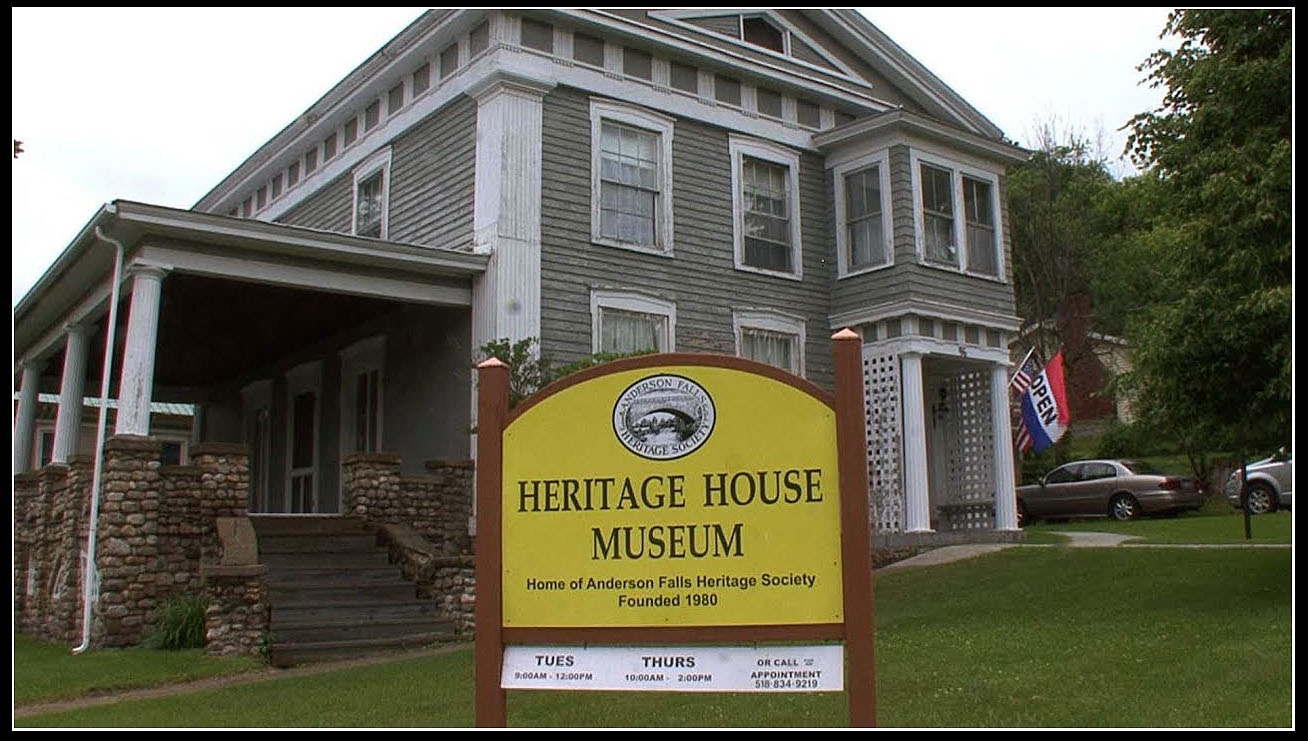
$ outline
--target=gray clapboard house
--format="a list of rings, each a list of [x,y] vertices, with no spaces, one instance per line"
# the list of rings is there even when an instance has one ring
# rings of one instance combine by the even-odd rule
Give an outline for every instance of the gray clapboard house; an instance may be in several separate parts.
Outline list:
[[[1009,341],[1016,331],[1004,172],[1026,156],[989,121],[860,15],[848,10],[461,10],[427,11],[246,160],[188,211],[117,200],[101,208],[15,310],[15,471],[29,476],[37,392],[78,400],[98,388],[116,251],[124,258],[112,380],[118,409],[111,445],[150,436],[150,402],[192,403],[196,411],[190,450],[244,465],[225,512],[348,514],[376,508],[374,469],[389,467],[418,495],[469,456],[474,413],[471,365],[488,340],[533,338],[556,363],[638,348],[742,355],[783,367],[831,388],[831,333],[852,326],[865,340],[873,528],[882,542],[935,536],[1003,537],[1017,530],[1007,397]],[[82,404],[62,404],[54,428],[52,464],[75,468]],[[45,576],[16,562],[16,580],[37,589]]]

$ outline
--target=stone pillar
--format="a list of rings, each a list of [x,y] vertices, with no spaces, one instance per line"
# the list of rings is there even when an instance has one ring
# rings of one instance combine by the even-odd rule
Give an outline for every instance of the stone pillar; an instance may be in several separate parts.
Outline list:
[[[81,426],[84,386],[89,340],[89,329],[79,325],[69,325],[66,329],[65,349],[58,409],[56,419],[52,463],[66,463],[72,455],[76,453]]]
[[[923,359],[920,353],[909,352],[901,355],[902,367],[901,371],[904,435],[904,471],[906,502],[906,532],[931,532],[930,515],[923,370]]]
[[[21,375],[18,407],[15,418],[13,438],[13,470],[16,474],[31,470],[32,448],[34,433],[36,407],[38,399],[39,375],[39,367],[35,361],[30,361],[21,365]]]
[[[160,300],[165,270],[154,267],[139,267],[132,270],[133,284],[123,361],[118,390],[118,407],[115,434],[144,436],[149,434],[150,410],[152,395]]]
[[[1014,454],[1009,402],[1009,377],[1007,364],[994,364],[991,373],[991,401],[993,425],[995,492],[995,529],[1000,530],[1018,530],[1016,504]]]
[[[136,645],[149,634],[154,611],[162,599],[172,594],[172,585],[160,579],[159,520],[163,487],[158,461],[161,445],[157,440],[133,436],[115,436],[106,441],[104,449],[102,496],[96,547],[96,561],[100,579],[99,597],[93,609],[92,642],[97,647],[119,647]]]

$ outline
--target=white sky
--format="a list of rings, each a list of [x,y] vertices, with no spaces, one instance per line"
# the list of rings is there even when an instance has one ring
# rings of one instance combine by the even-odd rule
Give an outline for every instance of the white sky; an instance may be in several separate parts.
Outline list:
[[[23,142],[24,153],[12,161],[12,301],[17,304],[101,205],[118,198],[187,209],[233,169],[421,13],[419,9],[246,9],[218,10],[12,9],[13,138]],[[1134,68],[1164,43],[1157,38],[1166,21],[1167,9],[881,9],[865,11],[871,21],[1020,144],[1030,144],[1038,122],[1054,120],[1061,129],[1092,138],[1104,134],[1104,154],[1116,158],[1126,137],[1117,130],[1134,114],[1157,106],[1162,93],[1136,84],[1144,76]],[[1115,171],[1130,172],[1124,162]]]

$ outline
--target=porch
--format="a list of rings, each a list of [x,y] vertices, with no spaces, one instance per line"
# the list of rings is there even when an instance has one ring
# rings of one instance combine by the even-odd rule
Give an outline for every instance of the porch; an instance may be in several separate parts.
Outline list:
[[[869,501],[874,549],[895,549],[983,542],[1020,542],[1024,536],[1017,523],[1014,460],[1009,404],[1009,360],[997,341],[989,347],[981,330],[969,344],[964,329],[948,343],[935,339],[887,337],[884,330],[865,332],[864,358],[869,472]],[[912,325],[944,334],[937,321],[914,321]]]
[[[99,213],[15,311],[16,368],[20,373],[15,425],[15,619],[20,630],[62,641],[79,636],[94,460],[78,452],[88,448],[82,398],[105,379],[115,408],[104,446],[92,636],[95,646],[132,645],[148,634],[155,607],[170,596],[205,591],[231,626],[262,610],[266,629],[266,592],[257,563],[230,564],[219,524],[263,513],[353,515],[374,531],[404,522],[436,558],[468,559],[471,488],[469,445],[472,281],[486,269],[481,256],[118,201]],[[194,410],[182,457],[156,435],[150,410],[163,401],[187,404]],[[46,466],[36,425],[39,392],[59,394]],[[212,623],[210,651],[251,650],[251,635],[214,645]],[[111,307],[116,262],[120,262],[124,298]],[[112,344],[112,365],[104,368],[105,345]]]

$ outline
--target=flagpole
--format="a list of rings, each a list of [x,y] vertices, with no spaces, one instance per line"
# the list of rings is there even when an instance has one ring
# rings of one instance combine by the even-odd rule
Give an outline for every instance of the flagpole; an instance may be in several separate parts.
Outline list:
[[[1021,361],[1016,367],[1017,369],[1010,378],[1008,386],[1011,389],[1017,378],[1017,376],[1035,351],[1035,346],[1033,345],[1028,351]]]

